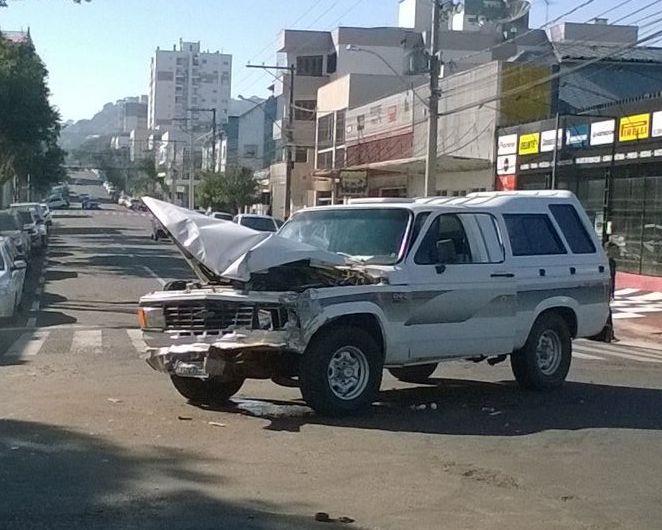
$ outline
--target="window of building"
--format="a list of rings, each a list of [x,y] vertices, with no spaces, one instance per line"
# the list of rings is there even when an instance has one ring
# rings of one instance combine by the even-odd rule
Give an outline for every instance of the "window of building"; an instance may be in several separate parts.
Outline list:
[[[573,205],[567,204],[555,204],[548,206],[551,212],[564,235],[569,245],[572,252],[576,254],[586,254],[595,253],[596,249],[592,240],[580,219],[578,214]]]
[[[370,122],[372,125],[376,125],[381,124],[382,120],[382,109],[381,105],[377,105],[370,108],[369,110]]]
[[[185,60],[184,58],[177,58],[176,60],[176,64],[179,65],[183,65]]]
[[[225,85],[229,84],[230,78],[229,73],[225,72],[224,71],[221,75],[221,80],[220,78],[221,84],[221,85]]]
[[[337,169],[343,168],[345,165],[346,151],[343,147],[343,149],[337,149],[335,153],[335,159],[334,168]]]
[[[327,73],[330,74],[335,73],[337,68],[337,54],[338,53],[334,52],[333,53],[328,55],[327,58]]]
[[[162,70],[157,72],[157,81],[173,81],[174,77],[174,75],[172,71],[164,71]]]
[[[318,153],[317,158],[317,169],[332,169],[332,151],[322,153]]]
[[[316,100],[295,100],[294,117],[295,120],[310,121],[314,121],[316,116]]]
[[[365,128],[365,115],[358,115],[357,118],[357,131],[360,132],[364,130]]]
[[[505,221],[512,250],[514,256],[530,256],[564,254],[566,251],[549,217],[544,214],[504,214]]]
[[[247,144],[243,146],[243,156],[246,158],[257,158],[258,154],[258,146],[255,144]]]
[[[300,76],[322,76],[323,70],[323,55],[315,55],[311,56],[297,56],[296,74]]]
[[[336,145],[343,145],[345,142],[345,125],[346,111],[342,110],[336,113],[335,133],[336,139]]]
[[[294,161],[297,163],[307,163],[308,161],[308,148],[306,147],[296,147]]]
[[[324,149],[333,146],[334,132],[334,116],[332,112],[318,119],[318,149]]]

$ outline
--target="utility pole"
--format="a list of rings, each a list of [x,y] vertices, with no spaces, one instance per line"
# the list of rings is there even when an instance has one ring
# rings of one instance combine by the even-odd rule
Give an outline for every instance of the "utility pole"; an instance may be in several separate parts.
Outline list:
[[[275,66],[253,65],[248,64],[248,68],[274,69],[279,70],[285,70],[289,71],[289,91],[288,114],[288,125],[284,132],[286,137],[286,162],[285,193],[284,218],[288,219],[290,215],[291,205],[291,185],[294,162],[293,149],[294,151],[293,139],[294,103],[294,80],[296,73],[296,65],[284,66]]]
[[[433,11],[430,38],[429,68],[430,74],[429,87],[430,93],[429,97],[428,116],[427,151],[425,171],[425,178],[424,195],[427,197],[432,196],[436,191],[437,148],[438,136],[438,115],[439,91],[440,59],[438,55],[439,49],[441,14],[441,9],[440,0],[433,0]]]

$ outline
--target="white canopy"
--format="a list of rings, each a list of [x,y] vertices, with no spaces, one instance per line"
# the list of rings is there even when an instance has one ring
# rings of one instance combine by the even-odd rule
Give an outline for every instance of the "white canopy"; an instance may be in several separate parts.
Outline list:
[[[273,267],[305,260],[322,265],[334,266],[347,264],[345,258],[338,254],[327,251],[299,242],[281,237],[274,233],[256,231],[229,221],[219,220],[154,198],[144,197],[143,201],[157,219],[175,240],[188,259],[198,263],[192,263],[197,272],[196,264],[201,264],[217,276],[240,281],[249,281],[251,273],[265,271]]]

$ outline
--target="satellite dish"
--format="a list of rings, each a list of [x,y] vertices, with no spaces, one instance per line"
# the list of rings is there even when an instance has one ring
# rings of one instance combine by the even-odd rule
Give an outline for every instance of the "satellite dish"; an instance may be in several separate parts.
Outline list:
[[[504,24],[516,22],[527,15],[531,8],[531,3],[526,0],[506,0],[506,16],[502,19],[493,21],[498,24]]]

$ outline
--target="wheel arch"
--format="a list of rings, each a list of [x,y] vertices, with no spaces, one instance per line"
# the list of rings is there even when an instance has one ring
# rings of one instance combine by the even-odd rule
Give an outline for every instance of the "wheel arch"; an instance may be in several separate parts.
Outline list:
[[[379,346],[383,357],[385,356],[387,345],[387,338],[380,318],[373,312],[355,312],[357,313],[341,314],[329,317],[317,327],[311,335],[308,344],[310,344],[317,340],[325,333],[332,329],[343,327],[357,327],[368,332]]]
[[[546,308],[537,315],[534,323],[543,316],[549,314],[557,314],[565,321],[572,338],[576,338],[578,330],[578,319],[576,311],[573,308],[566,305],[560,305]]]

